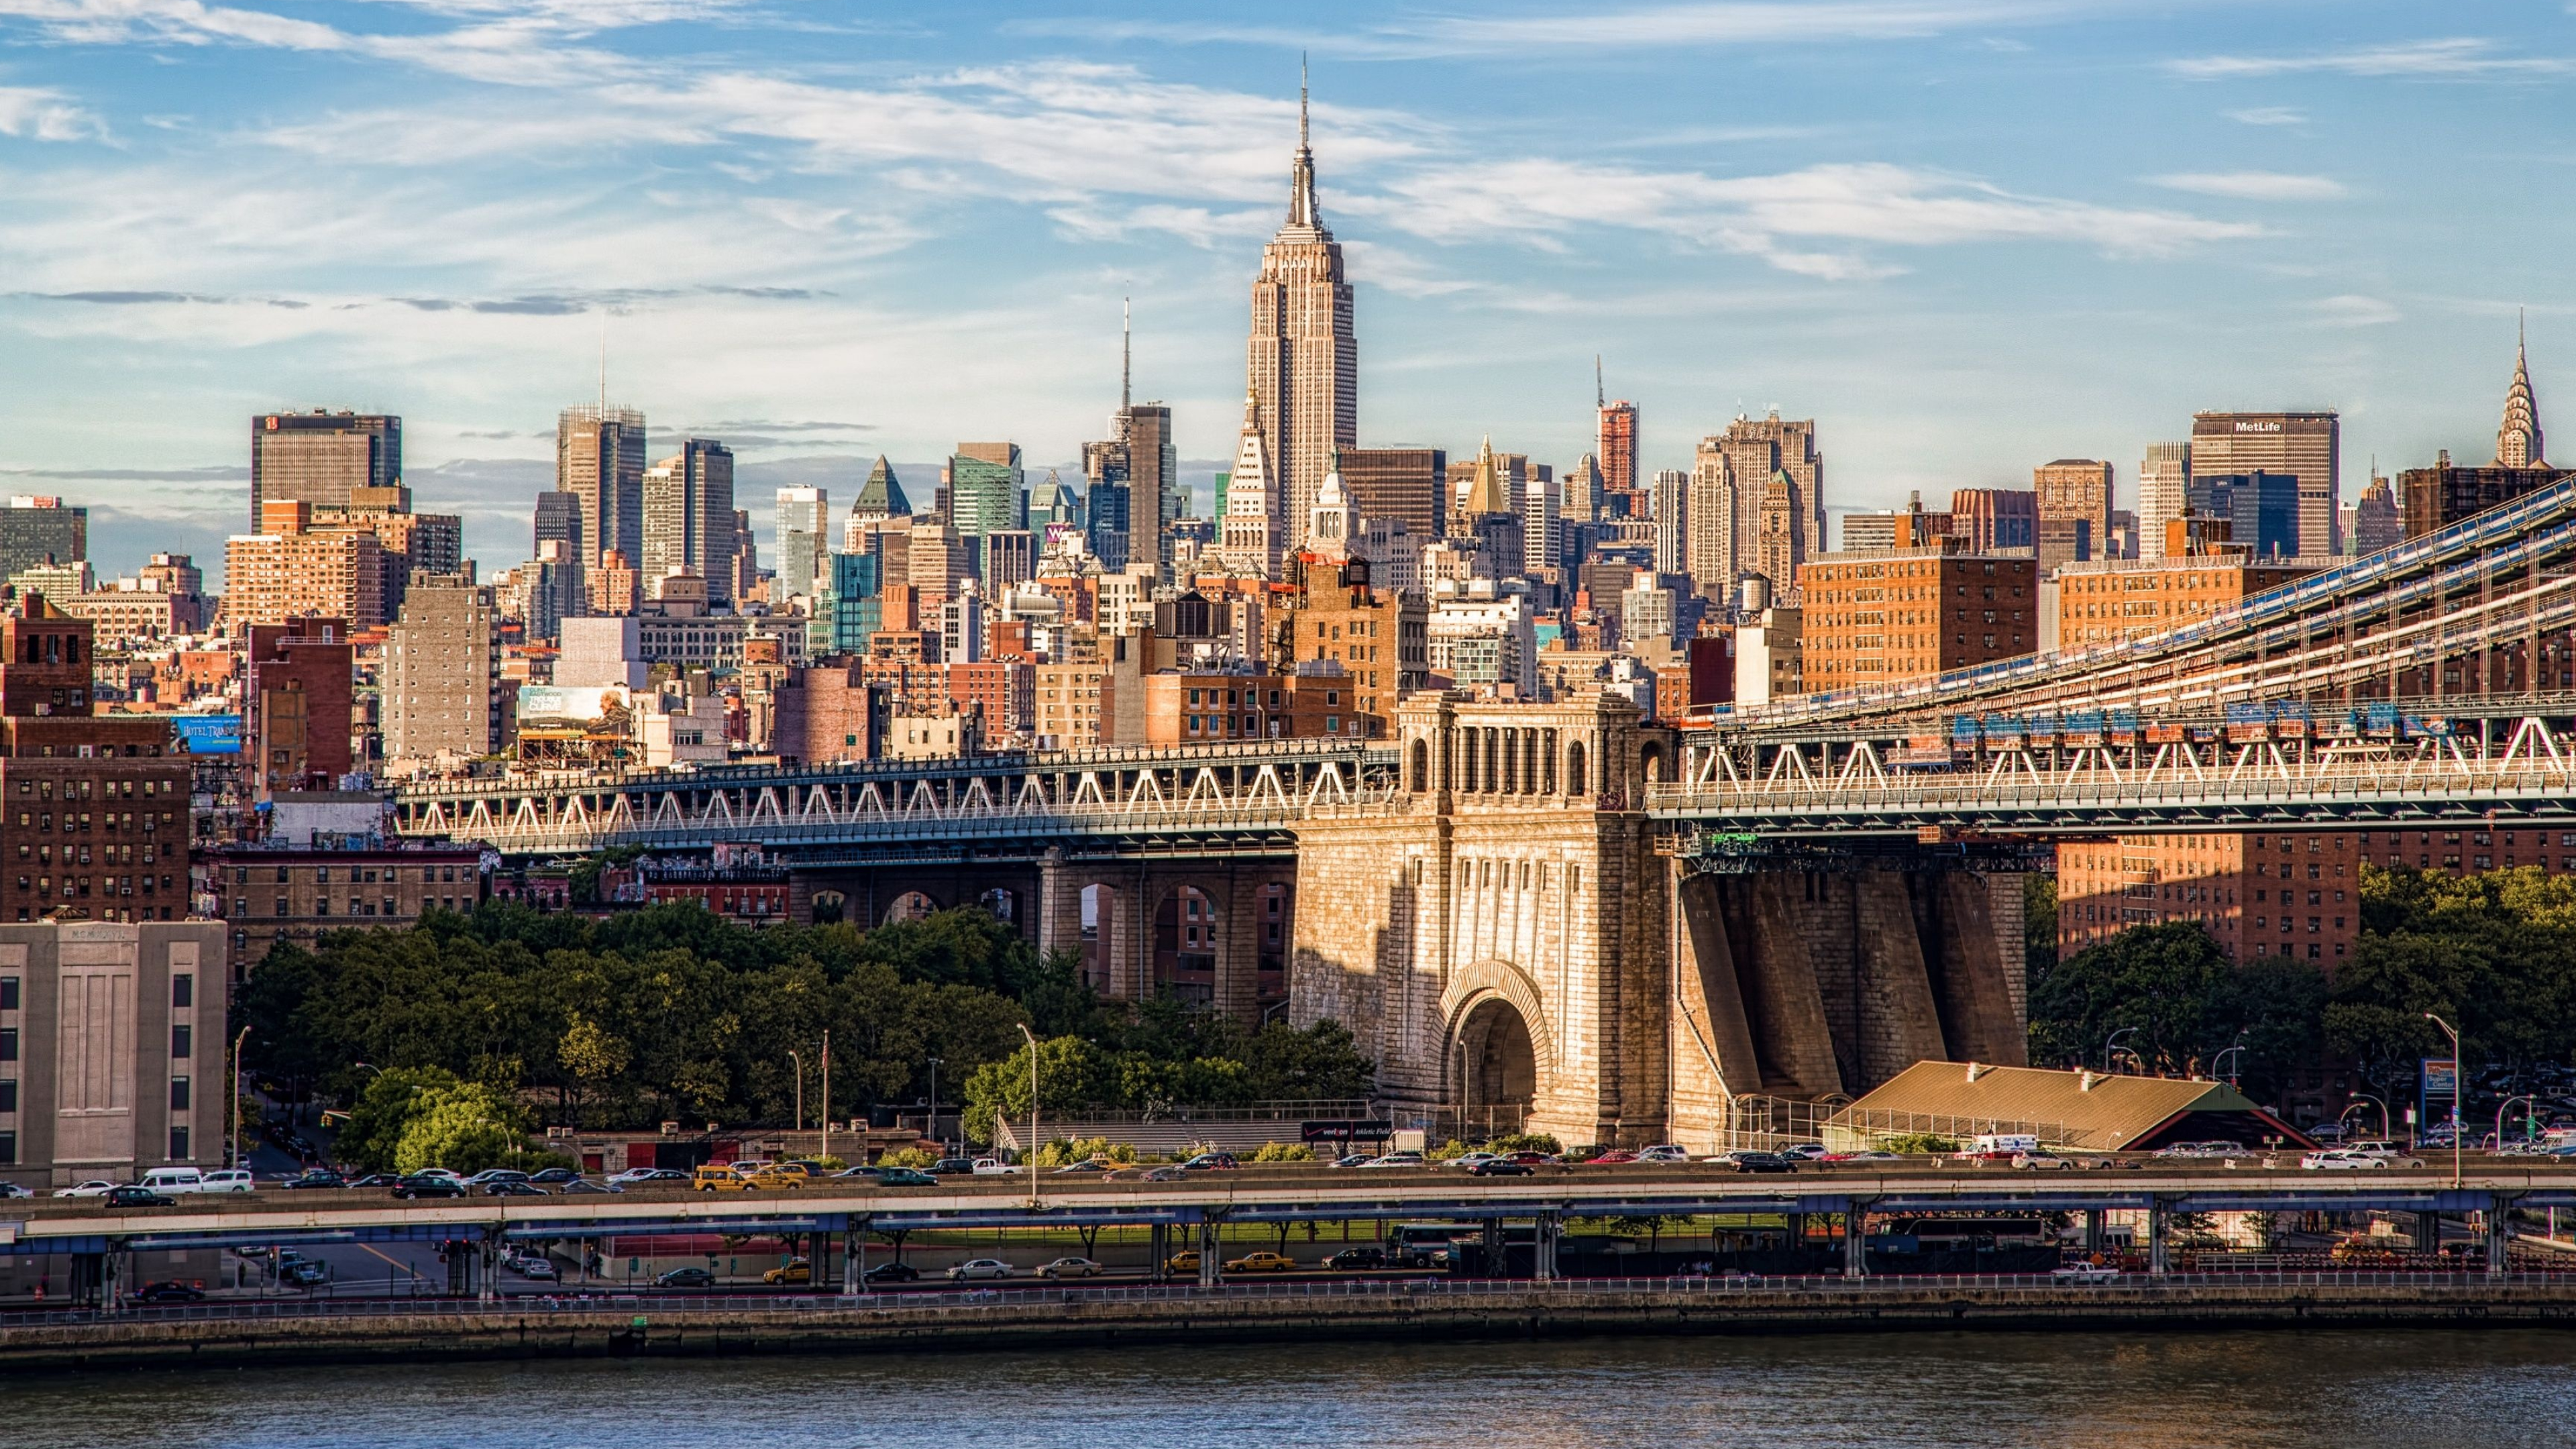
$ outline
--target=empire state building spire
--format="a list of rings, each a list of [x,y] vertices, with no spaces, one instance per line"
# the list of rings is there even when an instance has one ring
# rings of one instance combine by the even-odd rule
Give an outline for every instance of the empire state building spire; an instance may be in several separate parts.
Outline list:
[[[1254,423],[1263,442],[1281,553],[1301,545],[1322,481],[1333,469],[1333,450],[1357,445],[1357,349],[1353,327],[1353,294],[1339,244],[1323,223],[1315,200],[1308,97],[1301,64],[1299,132],[1292,163],[1290,203],[1286,220],[1263,250],[1260,272],[1252,289],[1246,389],[1257,406]]]
[[[2514,376],[2509,387],[2499,431],[2495,466],[2506,468],[2545,468],[2544,442],[2527,367],[2527,350],[2518,318],[2517,358]]]

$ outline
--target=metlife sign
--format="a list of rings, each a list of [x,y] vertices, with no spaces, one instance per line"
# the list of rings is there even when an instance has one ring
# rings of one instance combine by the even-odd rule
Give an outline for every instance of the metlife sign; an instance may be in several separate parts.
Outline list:
[[[2279,421],[2267,420],[2263,421],[2237,420],[2234,425],[2234,430],[2238,433],[2278,433],[2282,431],[2282,425]]]

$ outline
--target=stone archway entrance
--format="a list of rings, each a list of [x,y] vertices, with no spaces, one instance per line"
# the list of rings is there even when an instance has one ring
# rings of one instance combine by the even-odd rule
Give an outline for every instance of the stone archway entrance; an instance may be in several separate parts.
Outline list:
[[[1456,1047],[1461,1071],[1462,1128],[1488,1136],[1521,1130],[1538,1091],[1536,1055],[1528,1024],[1514,1004],[1498,997],[1488,999],[1471,1008],[1459,1025]]]

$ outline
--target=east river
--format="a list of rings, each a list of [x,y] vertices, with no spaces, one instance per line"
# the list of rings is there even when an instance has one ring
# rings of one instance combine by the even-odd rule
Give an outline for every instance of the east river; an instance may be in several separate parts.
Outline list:
[[[1946,1446],[2142,1449],[2430,1449],[2576,1445],[2576,1331],[2179,1332],[2152,1336],[2017,1333],[1600,1339],[1542,1344],[1235,1346],[1089,1353],[340,1367],[211,1372],[129,1372],[0,1382],[0,1443],[21,1449],[222,1448],[748,1449],[752,1446],[968,1446],[972,1449],[1196,1449],[1726,1445],[1820,1449]]]

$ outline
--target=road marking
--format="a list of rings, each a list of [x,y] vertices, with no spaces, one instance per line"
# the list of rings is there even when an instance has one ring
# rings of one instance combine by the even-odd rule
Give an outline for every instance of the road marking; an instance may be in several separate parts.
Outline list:
[[[356,1246],[390,1265],[407,1273],[417,1274],[417,1270],[411,1263],[393,1258],[370,1244],[358,1243]]]

